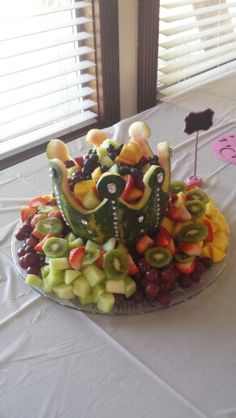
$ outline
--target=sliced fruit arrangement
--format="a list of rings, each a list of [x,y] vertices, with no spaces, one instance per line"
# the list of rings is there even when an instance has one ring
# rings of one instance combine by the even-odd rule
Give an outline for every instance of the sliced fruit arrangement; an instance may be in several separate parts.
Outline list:
[[[77,157],[73,159],[70,156],[64,143],[59,140],[53,140],[48,144],[47,151],[47,155],[49,159],[57,158],[64,163],[67,170],[67,175],[69,187],[74,196],[84,209],[90,210],[96,208],[101,202],[101,197],[96,186],[98,181],[103,174],[107,172],[118,174],[123,177],[126,183],[126,187],[122,199],[129,203],[137,203],[143,196],[145,186],[143,180],[145,174],[151,165],[159,165],[159,159],[158,155],[154,155],[148,143],[148,139],[151,133],[149,127],[143,122],[134,122],[129,129],[130,138],[128,144],[118,144],[115,140],[107,138],[106,134],[101,130],[97,129],[93,129],[88,132],[86,136],[86,141],[93,147],[87,151],[86,155]],[[163,151],[159,150],[162,156],[163,162],[165,161]]]
[[[75,235],[65,223],[52,195],[41,196],[30,201],[28,206],[23,207],[21,213],[22,223],[16,233],[16,239],[21,242],[18,252],[20,266],[27,271],[26,281],[29,285],[42,288],[45,293],[52,292],[62,299],[72,299],[77,298],[82,305],[94,303],[101,312],[110,313],[114,304],[130,298],[137,304],[145,299],[157,299],[162,305],[169,305],[173,297],[171,291],[177,286],[188,288],[200,280],[202,275],[206,269],[210,268],[213,262],[218,262],[224,259],[228,246],[229,227],[225,218],[211,198],[200,188],[189,188],[185,183],[178,181],[171,182],[168,208],[160,226],[152,236],[145,234],[140,237],[132,248],[128,248],[120,243],[113,237],[102,245],[90,240],[85,240]]]

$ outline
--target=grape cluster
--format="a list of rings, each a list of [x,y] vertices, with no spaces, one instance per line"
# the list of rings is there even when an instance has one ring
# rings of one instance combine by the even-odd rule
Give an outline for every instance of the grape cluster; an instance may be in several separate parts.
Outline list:
[[[137,262],[139,273],[134,276],[137,286],[137,292],[131,298],[137,303],[142,302],[146,297],[149,299],[156,299],[163,305],[167,305],[171,303],[172,297],[171,291],[177,286],[184,288],[189,288],[195,283],[201,280],[202,273],[212,266],[212,261],[209,257],[196,258],[196,269],[190,274],[181,274],[175,267],[173,262],[171,262],[166,266],[162,268],[153,268],[142,256]]]
[[[30,223],[26,221],[26,222],[22,223],[15,235],[17,240],[23,241],[21,246],[18,249],[17,253],[19,257],[19,264],[22,268],[26,270],[28,274],[34,274],[39,275],[41,267],[45,264],[45,257],[42,253],[37,253],[34,248],[38,244],[38,239],[31,234],[32,230]]]

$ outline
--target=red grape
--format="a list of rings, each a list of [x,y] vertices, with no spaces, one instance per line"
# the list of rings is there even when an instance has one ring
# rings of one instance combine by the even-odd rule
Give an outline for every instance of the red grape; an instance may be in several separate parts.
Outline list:
[[[159,274],[158,270],[153,268],[151,269],[147,271],[146,271],[145,275],[147,279],[151,282],[153,282],[157,281]]]
[[[158,297],[159,301],[162,305],[169,305],[172,299],[172,295],[167,291],[165,290],[161,290]]]
[[[163,269],[160,274],[160,279],[161,281],[169,284],[173,284],[175,282],[176,278],[176,274],[174,270],[170,268],[165,268],[167,269]]]
[[[211,258],[209,257],[203,257],[202,259],[201,257],[201,262],[203,263],[205,268],[210,268],[212,266],[213,262]]]
[[[138,266],[140,270],[140,271],[146,273],[149,269],[150,271],[151,267],[147,261],[143,258],[138,261]]]
[[[199,282],[201,278],[201,273],[198,271],[197,270],[193,271],[190,275],[190,276],[193,282]]]
[[[38,243],[38,239],[35,237],[31,235],[30,237],[26,239],[25,244],[30,246],[32,247],[36,247],[34,246]]]
[[[25,250],[24,246],[22,246],[18,248],[17,253],[19,257],[21,257],[25,255]]]
[[[27,266],[26,265],[24,256],[21,256],[19,259],[19,265],[24,269],[26,269]]]
[[[31,226],[28,222],[24,222],[19,228],[15,235],[16,239],[21,241],[29,237],[32,231],[32,227]]]
[[[40,265],[40,259],[38,255],[36,254],[31,253],[27,253],[24,257],[24,260],[26,267],[31,267],[35,266],[39,267]]]
[[[27,268],[27,273],[29,274],[40,275],[40,268],[36,266],[30,266],[28,267]]]
[[[155,282],[149,282],[147,286],[146,287],[145,292],[148,297],[155,298],[158,296],[160,289],[159,290],[159,285]]]
[[[183,288],[188,288],[192,286],[192,284],[193,284],[191,279],[190,276],[186,275],[181,275],[178,279],[179,285]]]

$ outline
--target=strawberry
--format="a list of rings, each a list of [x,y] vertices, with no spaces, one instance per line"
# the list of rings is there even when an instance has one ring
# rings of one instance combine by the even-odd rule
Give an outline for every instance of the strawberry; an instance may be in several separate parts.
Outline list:
[[[186,274],[190,274],[195,270],[196,266],[196,264],[195,259],[193,259],[187,263],[175,262],[175,266],[177,270],[181,273]]]
[[[42,240],[43,239],[45,235],[44,235],[35,227],[32,232],[31,234],[35,237],[39,239],[40,240]]]
[[[22,222],[23,222],[28,219],[32,216],[34,215],[37,210],[37,208],[32,207],[28,206],[25,206],[21,207],[20,213]]]
[[[200,256],[202,251],[202,246],[198,243],[189,243],[181,242],[178,246],[179,250],[180,250],[184,253],[191,256]]]
[[[141,238],[140,237],[136,243],[136,249],[139,254],[144,254],[145,251],[149,248],[155,246],[155,242],[147,235],[143,235]]]
[[[58,210],[54,210],[48,213],[48,218],[52,218],[54,217],[58,218],[62,220],[63,218],[61,212]]]
[[[42,248],[47,239],[52,237],[54,235],[50,234],[48,234],[42,239],[34,246],[34,250],[37,252],[43,253],[43,249]]]
[[[123,176],[123,177],[126,182],[126,183],[123,193],[121,194],[121,198],[124,200],[126,200],[130,193],[130,192],[134,185],[134,179],[132,175],[128,174],[126,175]]]
[[[182,222],[191,220],[192,218],[192,216],[184,205],[182,205],[177,208],[171,207],[169,206],[168,212],[168,216],[172,219],[176,221]]]
[[[81,264],[84,257],[85,253],[86,252],[85,247],[78,247],[80,248],[75,248],[70,251],[69,256],[69,262],[72,268],[76,270],[80,270]]]
[[[80,167],[82,168],[84,163],[83,157],[79,156],[80,157],[77,157],[74,159],[79,166]]]
[[[206,226],[208,230],[208,234],[204,241],[205,242],[212,242],[213,240],[213,231],[212,226],[210,222],[206,220],[205,219],[202,223]]]
[[[171,238],[171,236],[169,232],[165,227],[161,226],[160,226],[157,234],[154,240],[156,245],[164,247],[167,247]]]
[[[47,215],[45,214],[40,214],[36,213],[31,220],[30,225],[31,223],[32,228],[35,228],[36,225],[39,220],[47,218]]]
[[[35,208],[37,208],[42,205],[47,205],[48,203],[48,199],[42,197],[39,197],[31,199],[30,203],[29,201],[29,206]]]
[[[98,267],[102,267],[103,265],[103,261],[104,255],[106,252],[105,250],[101,249],[100,248],[100,253],[98,259],[96,260],[96,264]]]
[[[138,267],[137,266],[132,258],[130,254],[128,254],[129,266],[129,268],[127,274],[132,276],[133,275],[137,274],[139,271]]]
[[[166,247],[171,253],[173,256],[176,252],[175,243],[173,238],[170,238],[168,245]]]

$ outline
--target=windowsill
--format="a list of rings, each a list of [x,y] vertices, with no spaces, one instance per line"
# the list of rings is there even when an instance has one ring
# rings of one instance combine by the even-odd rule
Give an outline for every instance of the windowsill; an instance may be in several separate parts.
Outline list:
[[[86,127],[94,126],[97,122],[95,118],[94,118],[79,124],[79,127],[73,126],[73,132],[72,128],[68,129],[65,129],[59,133],[48,135],[43,138],[32,138],[30,142],[14,139],[6,142],[0,143],[0,171],[12,165],[32,157],[45,151],[46,145],[49,140],[53,138],[60,137],[67,141],[68,136],[68,141],[74,139],[80,135],[83,135],[83,132]],[[73,134],[74,131],[77,134]]]

